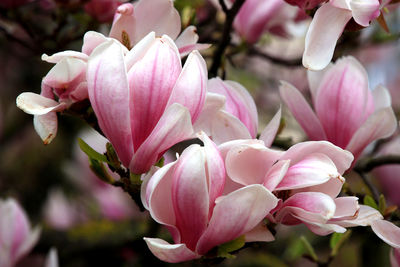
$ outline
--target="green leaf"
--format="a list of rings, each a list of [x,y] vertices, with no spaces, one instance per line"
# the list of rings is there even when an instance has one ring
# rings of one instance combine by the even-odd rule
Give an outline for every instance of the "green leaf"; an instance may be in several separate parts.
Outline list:
[[[385,198],[383,194],[381,194],[379,198],[379,210],[381,214],[384,214],[385,211],[387,206]]]
[[[111,143],[107,142],[106,146],[107,156],[108,160],[111,162],[111,166],[117,169],[120,168],[121,164],[117,155]]]
[[[351,230],[348,230],[344,233],[333,233],[330,240],[330,244],[331,250],[332,248],[331,255],[332,257],[336,256],[340,248],[344,243],[350,236],[351,234]]]
[[[106,168],[103,163],[95,159],[91,158],[89,158],[89,165],[92,171],[103,181],[110,184],[113,184],[115,181],[109,174]]]
[[[306,250],[307,254],[316,262],[318,262],[318,257],[314,250],[312,246],[306,238],[305,236],[301,236],[300,239],[302,241],[303,245]]]
[[[81,150],[91,159],[98,160],[96,161],[110,163],[105,155],[99,153],[92,148],[84,141],[80,138],[78,138],[78,143]]]
[[[235,256],[229,253],[235,251],[241,248],[245,245],[245,236],[243,235],[236,239],[218,246],[218,251],[217,253],[218,257],[229,258],[234,258]]]
[[[364,204],[369,206],[375,209],[378,209],[378,206],[374,199],[369,195],[366,195],[363,200],[363,202]]]
[[[160,168],[164,166],[164,163],[165,161],[164,157],[160,157],[162,158],[155,164],[155,166],[160,167]]]

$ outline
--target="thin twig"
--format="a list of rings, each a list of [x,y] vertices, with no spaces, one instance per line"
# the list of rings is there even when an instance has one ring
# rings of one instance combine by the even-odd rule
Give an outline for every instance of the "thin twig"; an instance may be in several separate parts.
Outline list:
[[[225,11],[226,17],[226,18],[223,30],[223,34],[220,42],[217,47],[213,56],[213,59],[212,64],[209,70],[209,76],[211,77],[215,77],[217,76],[219,67],[220,67],[225,50],[230,43],[231,39],[230,33],[231,33],[232,28],[234,19],[237,14],[242,6],[244,4],[245,0],[236,0],[230,9]]]
[[[228,9],[226,5],[225,0],[219,0],[219,3],[224,13],[227,13],[228,11]]]
[[[295,59],[284,59],[267,54],[266,53],[261,51],[254,47],[251,47],[247,52],[248,55],[251,56],[258,56],[277,65],[281,65],[287,67],[298,67],[302,66],[302,60],[301,58]]]
[[[380,157],[364,159],[365,160],[360,160],[358,164],[355,166],[354,170],[358,172],[369,172],[375,168],[383,165],[392,164],[400,164],[400,155],[387,155],[383,156],[380,156]]]
[[[359,175],[363,181],[366,186],[368,187],[371,192],[376,203],[379,203],[379,198],[380,194],[374,185],[369,181],[368,177],[364,173],[360,171],[356,171]]]

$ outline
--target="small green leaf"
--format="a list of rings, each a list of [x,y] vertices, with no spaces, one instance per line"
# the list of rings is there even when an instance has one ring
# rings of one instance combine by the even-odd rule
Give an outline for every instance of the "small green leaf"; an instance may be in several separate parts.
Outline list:
[[[387,206],[385,198],[383,194],[381,194],[379,198],[379,210],[381,214],[384,214],[385,211]]]
[[[155,164],[155,166],[160,167],[160,168],[164,166],[164,161],[165,161],[164,157],[160,157],[162,158]]]
[[[369,206],[375,209],[378,209],[378,206],[374,199],[369,195],[366,195],[363,200],[363,202],[364,204]]]
[[[308,241],[305,236],[301,236],[300,239],[302,242],[307,253],[314,261],[314,262],[318,262],[318,257],[314,250],[312,246]]]
[[[111,166],[117,169],[120,168],[121,164],[117,155],[111,143],[107,142],[106,146],[107,156],[108,160],[111,162]]]
[[[348,230],[344,233],[333,233],[330,240],[330,246],[332,250],[331,252],[331,256],[336,256],[340,248],[344,243],[350,236],[351,234],[351,230]]]
[[[95,159],[91,158],[89,158],[89,165],[92,171],[103,181],[110,184],[113,184],[115,181],[109,174],[106,168],[103,163]]]
[[[245,245],[245,236],[243,235],[236,239],[223,244],[219,246],[218,247],[218,251],[217,253],[218,257],[229,258],[234,258],[235,256],[229,253],[235,251],[241,248]]]
[[[78,137],[78,142],[79,146],[84,153],[91,159],[94,159],[98,161],[103,162],[110,163],[105,155],[99,153],[89,146],[86,142],[79,138]]]

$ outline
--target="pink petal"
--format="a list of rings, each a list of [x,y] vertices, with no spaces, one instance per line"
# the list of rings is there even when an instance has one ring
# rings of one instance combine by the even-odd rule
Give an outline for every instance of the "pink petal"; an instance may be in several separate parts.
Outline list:
[[[232,240],[254,229],[269,212],[272,209],[277,205],[277,200],[274,195],[261,185],[250,185],[233,192],[228,195],[216,204],[213,215],[206,231],[202,236],[198,243],[196,251],[200,254],[204,254],[214,247]]]
[[[319,8],[315,14],[306,35],[305,44],[305,50],[303,56],[303,65],[310,70],[321,70],[328,65],[332,58],[337,41],[342,33],[346,24],[352,17],[351,11],[334,7],[330,3],[326,3]]]
[[[65,103],[59,103],[53,100],[34,93],[26,92],[19,95],[16,100],[16,104],[18,108],[29,114],[36,115],[42,115],[46,114],[50,112],[55,112],[63,110],[66,106]]]
[[[87,76],[89,98],[99,123],[100,127],[115,149],[124,166],[129,166],[133,152],[132,138],[131,133],[129,115],[129,90],[127,77],[122,50],[120,46],[113,41],[108,41],[98,47],[93,51],[88,63]]]
[[[274,191],[277,186],[282,180],[285,176],[289,168],[290,164],[290,160],[281,160],[277,162],[268,170],[268,171],[264,179],[263,185],[270,191]]]
[[[173,89],[169,100],[167,104],[178,103],[183,105],[188,108],[191,114],[192,122],[194,123],[198,117],[204,105],[207,89],[207,71],[206,64],[204,60],[198,51],[193,51],[188,57],[180,75],[179,76]]]
[[[126,3],[119,6],[116,13],[110,32],[109,36],[116,39],[125,45],[129,43],[130,46],[133,46],[135,44],[151,30],[147,32],[140,38],[136,39],[135,37],[136,33],[136,29],[135,25],[137,24],[137,20],[133,5],[129,3]],[[132,47],[128,47],[129,50]]]
[[[319,120],[307,102],[299,91],[295,87],[288,83],[281,81],[280,94],[282,99],[289,108],[293,115],[299,123],[311,140],[325,140],[326,136],[321,124]]]
[[[180,16],[178,12],[173,5],[173,1],[169,0],[143,0],[138,2],[135,6],[135,15],[136,19],[135,30],[135,42],[141,39],[151,31],[155,31],[157,37],[158,36],[167,35],[173,39],[176,39],[181,30],[181,25]]]
[[[44,61],[51,63],[57,63],[66,58],[74,58],[86,61],[88,60],[88,56],[87,54],[75,51],[67,50],[68,51],[64,51],[56,53],[50,56],[46,55],[48,54],[43,54],[41,58]]]
[[[400,265],[400,250],[398,249],[393,249],[392,247],[390,254],[390,259],[391,267],[399,267]]]
[[[295,164],[292,163],[282,180],[274,190],[288,190],[302,188],[322,184],[335,177],[336,177],[341,175],[338,173],[335,165],[329,157],[324,154],[316,153],[308,155],[304,155],[303,159]]]
[[[210,136],[212,136],[213,120],[210,118],[213,118],[218,113],[220,109],[222,109],[225,104],[225,97],[221,95],[207,92],[205,98],[204,106],[203,107],[196,121],[193,126],[196,132],[204,131],[205,132]]]
[[[355,158],[357,158],[368,144],[378,139],[382,138],[386,138],[392,135],[395,131],[397,127],[397,121],[393,111],[391,107],[387,107],[376,112],[371,115],[366,121],[357,131],[353,136],[350,142],[347,146],[346,149],[352,152]]]
[[[370,21],[371,21],[379,16],[380,12],[380,1],[378,0],[371,0],[367,1],[363,0],[351,0],[350,2],[351,12],[352,10],[352,15],[355,21],[362,26],[366,27],[369,26]]]
[[[255,227],[251,230],[246,233],[245,236],[245,241],[248,242],[270,242],[275,240],[275,239],[274,235],[270,232],[268,228],[264,223],[265,222],[261,222]]]
[[[212,116],[211,123],[211,129],[208,133],[212,139],[216,144],[219,144],[233,140],[242,139],[250,139],[251,137],[247,127],[236,117],[227,112],[223,110],[221,110]]]
[[[225,181],[225,169],[224,162],[215,144],[208,137],[204,132],[200,132],[199,138],[204,144],[204,149],[206,156],[207,170],[207,174],[206,172],[208,182],[209,202],[209,218],[211,217],[214,206],[215,201],[222,193],[224,189]]]
[[[303,159],[305,155],[308,155],[314,153],[319,153],[327,155],[331,159],[335,165],[337,169],[339,174],[343,174],[350,166],[353,160],[353,155],[349,152],[338,147],[328,142],[324,141],[310,141],[296,144],[287,150],[280,159],[290,159],[292,165]]]
[[[163,261],[171,263],[176,263],[190,260],[195,259],[201,257],[189,249],[188,249],[185,244],[176,244],[172,245],[161,239],[155,238],[144,238],[144,239],[147,245],[153,254],[158,258]]]
[[[394,224],[388,221],[384,220],[376,220],[371,223],[371,227],[375,234],[385,242],[391,246],[396,249],[400,249],[400,228]]]
[[[176,219],[176,225],[181,235],[181,242],[186,244],[189,249],[194,250],[198,240],[205,230],[207,226],[209,215],[209,206],[208,183],[206,171],[206,158],[205,151],[197,144],[191,146],[184,150],[176,165],[173,177],[172,195],[173,203]]]
[[[321,236],[325,236],[330,234],[334,232],[341,233],[342,233],[346,232],[346,228],[336,224],[324,223],[320,223],[308,222],[304,224],[314,233]]]
[[[357,218],[360,207],[358,203],[358,198],[356,197],[339,197],[334,200],[336,205],[336,210],[334,215],[331,221],[340,220],[350,220],[356,218]]]
[[[48,73],[43,79],[43,83],[49,86],[56,88],[62,88],[65,90],[72,86],[69,84],[71,83],[79,78],[83,75],[84,76],[86,72],[87,64],[83,60],[75,58],[66,57],[57,63]]]
[[[246,145],[238,145],[230,149],[226,156],[225,160],[227,175],[234,181],[243,185],[258,184],[262,184],[268,171],[279,158],[282,152],[269,149],[264,146],[256,144],[250,145],[244,144]]]
[[[345,181],[343,177],[339,175],[339,176],[332,177],[326,182],[325,183],[312,186],[303,188],[295,189],[297,190],[292,190],[292,194],[294,194],[298,192],[320,192],[325,194],[329,196],[334,199],[338,196],[341,191],[343,185]]]
[[[277,112],[268,124],[264,129],[261,134],[259,138],[260,140],[264,141],[264,143],[266,147],[270,147],[272,144],[278,132],[281,120],[281,108],[279,108],[279,109]]]
[[[181,57],[185,56],[194,50],[201,50],[209,48],[212,45],[208,44],[197,44],[199,37],[197,34],[197,30],[195,26],[188,26],[178,37],[175,41],[175,43],[177,46],[179,50]]]
[[[110,38],[105,37],[103,34],[93,31],[89,31],[85,33],[83,41],[82,52],[83,53],[87,55],[90,55],[95,48],[101,44],[107,41]]]
[[[175,103],[168,107],[160,119],[152,132],[135,153],[129,166],[130,170],[134,173],[144,173],[148,171],[152,165],[154,165],[157,161],[167,149],[180,142],[191,137],[193,133],[192,123],[191,125],[190,115],[187,109],[181,105]]]
[[[307,77],[309,85],[309,87],[313,101],[313,102],[315,106],[315,98],[318,92],[319,87],[322,80],[325,74],[333,65],[331,62],[329,65],[322,70],[316,71],[308,70],[307,73]]]
[[[376,111],[391,106],[391,97],[389,92],[388,89],[381,85],[378,85],[372,92],[372,96],[374,104],[374,110]]]
[[[169,44],[162,39],[158,39],[147,52],[146,55],[131,68],[128,74],[130,92],[129,97],[131,100],[129,104],[131,127],[133,140],[134,150],[137,150],[151,133],[165,110],[171,93],[177,79],[181,71],[181,67],[180,58]]]
[[[126,55],[125,59],[127,70],[129,71],[134,64],[135,64],[144,57],[147,52],[157,40],[154,32],[151,32],[147,35],[136,44]]]
[[[57,115],[55,112],[49,112],[49,113],[42,115],[34,115],[34,127],[36,131],[42,140],[45,145],[49,144],[55,137],[57,133],[58,124]]]
[[[328,140],[344,149],[353,135],[366,118],[367,101],[370,93],[368,87],[368,77],[365,70],[358,61],[351,57],[346,57],[337,61],[324,76],[319,86],[318,93],[315,98],[315,110],[318,117],[322,124]]]
[[[380,212],[375,209],[365,205],[359,205],[358,215],[356,218],[345,220],[336,221],[335,223],[341,226],[345,227],[366,226],[371,225],[371,223],[377,220],[381,220],[384,218],[383,217],[380,213]]]

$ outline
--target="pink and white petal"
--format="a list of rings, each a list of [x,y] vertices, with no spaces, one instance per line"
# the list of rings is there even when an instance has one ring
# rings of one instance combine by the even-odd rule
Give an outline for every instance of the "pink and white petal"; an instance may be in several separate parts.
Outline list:
[[[155,31],[157,37],[158,36],[167,35],[173,39],[176,39],[181,30],[181,23],[180,16],[178,12],[175,8],[172,0],[147,0],[138,2],[135,6],[135,15],[136,19],[135,30],[135,37],[134,41],[137,42],[151,31]]]
[[[60,111],[67,107],[65,103],[59,103],[49,98],[34,93],[28,92],[24,92],[26,93],[22,93],[17,97],[16,102],[17,107],[24,111],[26,113],[33,115],[42,115],[46,114],[50,112],[55,112]]]
[[[199,38],[198,33],[197,35],[197,30],[195,26],[194,26],[191,25],[184,29],[184,30],[178,37],[175,41],[176,46],[180,49],[187,46],[196,44]]]
[[[379,85],[375,87],[375,88],[372,92],[372,96],[374,104],[374,110],[376,111],[391,106],[391,97],[389,92],[388,89],[381,85]]]
[[[278,159],[281,152],[269,149],[262,145],[254,144],[252,145],[238,145],[230,149],[226,156],[225,161],[226,172],[230,179],[243,185],[258,184],[262,184],[268,171]]]
[[[48,54],[43,54],[41,57],[42,60],[51,63],[57,63],[64,59],[65,58],[75,58],[80,59],[84,61],[87,61],[88,59],[88,55],[84,53],[70,50],[66,50],[68,51],[64,51],[56,53],[50,56],[46,55]]]
[[[165,151],[174,145],[182,141],[190,138],[193,134],[193,130],[190,117],[190,114],[188,110],[180,104],[175,103],[168,107],[160,119],[152,132],[135,153],[129,165],[131,172],[138,174],[147,172],[151,166],[155,164]]]
[[[341,176],[335,176],[337,177],[332,177],[325,183],[308,187],[296,189],[297,190],[292,190],[292,194],[294,194],[300,192],[320,192],[330,196],[333,199],[337,197],[341,191],[343,185],[345,181],[345,179]]]
[[[34,115],[34,121],[33,119],[34,127],[35,129],[45,145],[50,144],[50,143],[55,137],[57,133],[58,125],[57,115],[55,112],[51,112],[43,115]]]
[[[52,87],[62,87],[66,85],[86,72],[87,65],[85,61],[75,58],[70,58],[66,57],[57,63],[48,73],[43,79],[43,83]]]
[[[294,145],[287,150],[280,159],[290,159],[292,164],[295,164],[304,158],[304,156],[314,153],[319,153],[327,155],[333,162],[338,170],[339,174],[343,174],[350,166],[353,160],[353,155],[348,151],[344,150],[337,146],[336,146],[329,142],[325,141],[310,141],[306,142],[302,142]]]
[[[240,84],[234,81],[226,80],[225,83],[229,85],[240,97],[240,99],[244,104],[246,106],[246,110],[248,114],[249,118],[245,120],[241,119],[248,128],[253,138],[256,138],[258,126],[258,117],[257,108],[253,98],[250,94],[247,89]],[[244,116],[240,116],[239,118],[243,117]]]
[[[321,236],[325,236],[330,234],[334,232],[341,233],[342,233],[346,232],[346,228],[336,224],[326,223],[315,223],[309,222],[304,224],[314,233]]]
[[[268,228],[264,223],[263,221],[256,226],[245,234],[245,241],[248,242],[270,242],[275,240],[275,239],[274,235],[270,232]]]
[[[331,62],[329,65],[322,70],[317,71],[309,70],[307,72],[307,77],[312,98],[314,104],[315,106],[315,98],[318,92],[319,87],[322,80],[325,74],[333,65]]]
[[[22,258],[29,253],[36,244],[38,241],[41,233],[41,229],[38,227],[33,228],[35,229],[30,230],[29,234],[26,237],[17,249],[15,253],[15,259],[20,259]]]
[[[150,180],[153,176],[160,168],[156,166],[152,166],[154,167],[151,167],[150,171],[144,175],[142,175],[141,179],[142,181],[140,193],[142,203],[144,207],[148,210],[149,210],[149,206],[148,202],[147,191],[148,185]],[[153,191],[155,182],[153,180],[152,184],[154,184],[150,187],[149,188],[149,192]],[[171,162],[168,163],[163,166],[165,166],[170,163],[173,163]],[[159,179],[163,176],[161,175],[160,174]]]
[[[134,64],[143,58],[146,53],[156,40],[155,33],[151,32],[148,34],[143,38],[126,54],[125,59],[127,70],[129,71]]]
[[[290,214],[304,222],[321,223],[326,223],[329,219],[333,217],[335,212],[336,208],[335,204],[332,198],[325,194],[318,192],[301,192],[292,196],[284,202],[280,210],[275,216],[277,220],[285,224],[290,224],[290,221],[286,221],[285,215]]]
[[[362,152],[366,146],[377,139],[386,138],[392,135],[395,131],[397,127],[397,121],[394,113],[391,107],[387,107],[373,113],[365,122],[355,133],[352,138],[349,144],[347,145],[346,150],[351,151],[356,159]]]
[[[100,127],[108,139],[113,145],[122,163],[127,167],[131,160],[133,152],[132,138],[131,134],[129,112],[129,102],[131,102],[129,96],[129,88],[125,65],[124,61],[123,52],[120,45],[111,40],[97,47],[92,53],[88,62],[87,77],[89,97],[90,101],[98,120]]]
[[[168,105],[175,103],[179,103],[188,108],[190,112],[193,124],[196,121],[204,105],[205,100],[207,91],[207,69],[206,64],[204,60],[198,51],[193,51],[188,57],[182,71],[179,76],[173,89],[169,100],[168,101]]]
[[[135,25],[137,24],[136,11],[134,11],[134,6],[130,3],[126,3],[121,5],[117,9],[116,13],[109,35],[109,37],[116,39],[125,45],[129,45],[131,47],[126,47],[129,49],[150,31],[146,32],[146,34],[142,36],[138,39],[135,38],[136,34],[136,29]],[[148,17],[149,13],[146,14]]]
[[[293,86],[287,82],[281,81],[281,85],[279,89],[281,97],[297,121],[301,126],[311,140],[326,140],[326,135],[322,126],[318,118],[310,106],[300,92]]]
[[[232,140],[243,139],[250,139],[251,137],[250,133],[248,129],[238,118],[223,110],[219,110],[213,117],[209,118],[211,125],[209,133],[206,128],[204,131],[209,134],[214,143],[218,144],[218,145]]]
[[[264,141],[264,143],[266,147],[270,147],[272,144],[278,132],[281,120],[281,106],[274,116],[268,124],[264,129],[261,134],[259,138],[260,140]]]
[[[380,1],[378,0],[371,0],[367,1],[361,0],[351,0],[349,4],[352,12],[352,15],[355,21],[356,22],[360,25],[365,27],[369,26],[370,21],[371,21],[379,16],[380,12]]]
[[[74,89],[74,91],[69,94],[69,98],[73,101],[76,102],[84,100],[89,98],[88,94],[88,90],[87,83],[86,81],[82,82]]]
[[[83,40],[82,53],[86,54],[87,55],[91,55],[92,52],[96,47],[105,42],[109,39],[102,34],[94,31],[90,31],[85,33]]]
[[[277,186],[284,178],[289,168],[290,164],[290,160],[280,160],[271,167],[264,178],[264,180],[263,184],[268,190],[273,191],[275,190]]]
[[[352,17],[351,11],[335,7],[329,3],[326,3],[317,10],[307,32],[305,42],[305,50],[303,54],[303,64],[307,69],[314,70],[322,70],[329,64],[332,58],[336,44],[336,43],[343,31],[345,26]]]
[[[323,184],[327,182],[332,178],[340,176],[340,175],[337,171],[335,164],[333,162],[327,155],[319,153],[315,153],[308,155],[304,155],[304,158],[300,161],[294,164],[292,163],[281,182],[276,186],[275,190],[289,190],[296,189],[318,185]]]
[[[232,240],[248,232],[256,227],[269,212],[272,209],[276,206],[278,201],[276,197],[264,187],[260,185],[250,185],[233,192],[229,194],[216,204],[213,215],[210,221],[207,229],[200,239],[198,243],[196,251],[200,254],[204,254],[214,247]]]
[[[175,263],[192,260],[201,257],[198,255],[194,252],[187,248],[185,244],[174,244],[172,245],[165,241],[161,239],[157,238],[145,238],[144,239],[148,247],[153,254],[159,259],[163,261],[171,263]]]
[[[329,141],[340,147],[345,148],[348,143],[355,132],[365,120],[368,100],[370,93],[368,87],[368,77],[366,71],[357,60],[352,57],[344,57],[337,61],[325,74],[320,84],[315,100],[315,111],[323,127]]]
[[[371,227],[375,234],[386,243],[396,249],[400,249],[400,228],[391,222],[384,220],[376,220],[371,223]]]
[[[221,109],[222,109],[225,104],[225,102],[226,98],[224,96],[217,94],[207,92],[206,94],[205,101],[203,108],[196,121],[193,125],[195,132],[199,132],[202,131],[206,132],[209,136],[211,136],[213,124],[213,119],[219,111]]]
[[[224,161],[221,156],[216,145],[209,138],[204,132],[200,132],[199,138],[204,144],[204,150],[206,155],[207,173],[208,188],[209,200],[209,218],[211,217],[213,209],[215,204],[215,200],[221,195],[224,189],[226,174],[225,170]]]
[[[391,267],[400,267],[400,249],[396,249],[392,248],[390,254],[390,259]]]
[[[179,47],[178,46],[180,55],[182,58],[187,55],[191,52],[195,50],[197,50],[199,51],[207,49],[211,47],[211,44],[191,44],[193,45],[182,46],[184,47]]]
[[[360,207],[358,203],[358,198],[356,197],[339,197],[334,200],[336,205],[336,210],[334,215],[330,221],[332,222],[338,220],[349,220],[357,218]]]
[[[223,159],[226,159],[226,156],[231,149],[237,146],[252,146],[254,145],[260,147],[265,147],[264,144],[265,143],[261,140],[255,139],[242,139],[238,140],[234,140],[226,142],[220,145],[218,145],[218,148],[220,152]],[[281,156],[282,154],[284,152],[281,152]]]
[[[204,149],[199,145],[195,144],[185,149],[175,165],[175,169],[173,177],[172,194],[172,198],[176,221],[176,226],[179,230],[181,237],[181,242],[186,244],[188,248],[194,251],[197,243],[200,237],[206,229],[209,218],[209,208],[208,181],[206,171],[206,157]]]
[[[130,120],[134,149],[136,151],[151,133],[165,111],[169,99],[177,79],[181,72],[181,63],[180,58],[171,46],[161,39],[157,39],[149,49],[146,54],[142,59],[132,66],[128,73],[129,87],[129,99],[131,99],[129,104]]]
[[[358,212],[358,216],[355,218],[350,220],[346,220],[336,221],[335,223],[341,226],[345,227],[366,226],[371,225],[371,223],[377,220],[382,220],[383,218],[379,211],[368,206],[364,205],[360,205],[359,204],[360,208]]]

